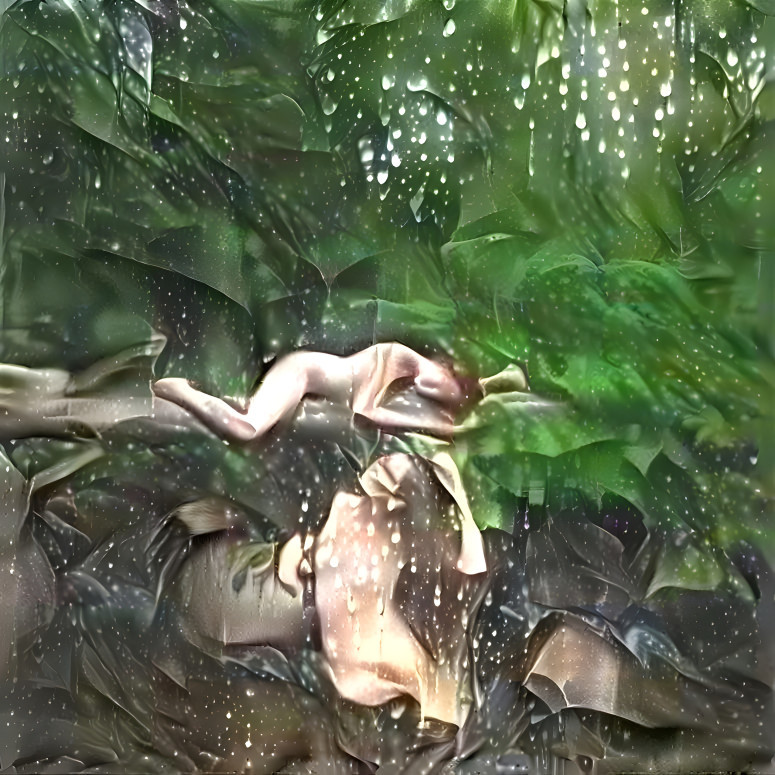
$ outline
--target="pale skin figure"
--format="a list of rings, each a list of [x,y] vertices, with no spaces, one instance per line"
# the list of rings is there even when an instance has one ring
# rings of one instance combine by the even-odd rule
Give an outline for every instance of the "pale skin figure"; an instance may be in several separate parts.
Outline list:
[[[463,611],[476,589],[477,582],[459,573],[454,564],[456,534],[445,521],[439,508],[438,483],[424,471],[421,459],[405,454],[392,454],[378,459],[359,477],[363,495],[340,491],[335,495],[328,518],[314,543],[312,558],[323,646],[337,690],[343,697],[367,705],[378,705],[402,694],[418,700],[423,715],[461,726],[468,709],[461,696],[465,679],[466,620]],[[420,641],[407,620],[399,590],[401,575],[409,575],[422,591],[424,620],[438,616],[436,631],[440,653],[435,655]],[[448,591],[444,601],[434,599],[434,588]],[[424,553],[434,558],[430,564],[420,558]]]
[[[360,416],[379,426],[393,430],[416,430],[433,435],[452,436],[454,429],[454,415],[469,399],[458,380],[450,370],[398,343],[380,343],[347,357],[315,352],[301,351],[281,358],[268,372],[250,399],[245,413],[239,411],[223,400],[197,390],[184,378],[163,378],[154,383],[154,393],[186,409],[222,438],[245,443],[256,441],[277,425],[289,422],[296,414],[305,396],[316,396],[349,408],[354,416]],[[440,453],[434,460],[440,479],[455,500],[461,513],[462,545],[458,568],[462,573],[475,574],[486,571],[483,542],[472,516],[456,466],[448,454]],[[383,405],[395,383],[402,387],[410,386],[425,402],[418,411],[404,411]]]
[[[454,414],[468,399],[454,375],[441,365],[398,343],[381,343],[346,357],[316,352],[300,351],[283,357],[270,369],[249,401],[245,412],[240,412],[222,400],[198,391],[184,378],[165,378],[154,382],[154,393],[185,408],[222,437],[240,442],[251,442],[260,438],[278,424],[289,421],[294,415],[305,396],[314,395],[350,407],[354,415],[361,416],[380,426],[399,429],[417,429],[434,435],[449,436],[454,430]],[[437,405],[419,415],[406,413],[383,406],[388,390],[399,380],[409,381],[418,395]]]
[[[422,714],[460,725],[464,714],[459,695],[461,687],[465,625],[452,608],[443,609],[444,642],[453,650],[442,660],[435,659],[412,632],[394,595],[403,567],[419,552],[431,552],[433,572],[452,575],[438,588],[467,588],[468,578],[487,571],[483,539],[472,515],[457,467],[448,452],[438,451],[428,460],[431,479],[426,479],[411,456],[397,453],[380,458],[360,475],[361,493],[339,491],[334,498],[329,515],[318,537],[295,535],[280,549],[276,573],[282,587],[265,597],[266,623],[272,610],[287,607],[303,590],[303,575],[314,573],[324,649],[337,688],[343,697],[368,705],[379,704],[405,693],[420,702]],[[330,402],[332,418],[340,406],[351,420],[359,416],[390,432],[404,430],[451,438],[456,414],[470,399],[452,371],[398,343],[383,343],[346,357],[302,351],[282,358],[268,372],[242,413],[223,400],[198,391],[184,379],[168,378],[155,382],[154,393],[188,410],[221,438],[242,443],[255,442],[277,425],[300,419],[304,399],[313,397]],[[510,370],[478,383],[476,399],[488,392],[525,388],[523,372]],[[452,527],[430,496],[440,485],[453,499],[459,521],[459,544]],[[403,404],[392,399],[411,390],[419,400]],[[263,624],[255,636],[263,640],[271,635]],[[418,527],[419,522],[432,518],[435,526]]]
[[[319,533],[302,537],[298,533],[282,545],[238,543],[225,532],[230,520],[222,504],[201,501],[182,505],[176,515],[194,535],[224,531],[222,535],[199,545],[173,586],[174,594],[184,614],[182,631],[194,644],[264,644],[283,649],[297,649],[304,644],[303,604],[304,576],[314,575],[315,608],[330,678],[343,698],[365,705],[380,705],[400,695],[412,697],[419,703],[422,715],[461,726],[467,712],[471,677],[466,666],[466,625],[483,579],[460,573],[455,559],[462,543],[456,527],[448,518],[448,500],[436,465],[419,456],[394,452],[373,462],[359,477],[359,493],[339,489]],[[430,644],[416,631],[417,619],[429,623],[434,635]],[[405,597],[408,584],[416,595],[413,603]],[[240,558],[252,556],[247,569]]]

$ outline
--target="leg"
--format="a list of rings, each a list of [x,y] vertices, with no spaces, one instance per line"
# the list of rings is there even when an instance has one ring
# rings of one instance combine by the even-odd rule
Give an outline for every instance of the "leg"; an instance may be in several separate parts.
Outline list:
[[[346,387],[352,382],[348,379],[349,371],[344,374],[346,385],[342,385],[342,359],[324,354],[303,352],[286,356],[271,368],[251,398],[246,414],[241,413],[222,400],[196,390],[185,379],[167,378],[156,381],[153,388],[156,395],[175,403],[192,413],[216,434],[226,439],[247,442],[261,437],[279,422],[291,419],[308,391],[323,394],[326,398],[333,387],[334,392],[347,393]]]
[[[252,426],[256,437],[260,437],[281,421],[291,419],[311,386],[314,392],[326,393],[326,386],[322,383],[316,391],[317,382],[324,382],[313,378],[320,369],[318,362],[317,353],[295,353],[280,360],[270,369],[251,398],[245,419]]]
[[[155,381],[153,388],[155,395],[168,400],[187,410],[218,436],[226,440],[243,442],[250,441],[256,437],[256,430],[250,423],[245,416],[222,400],[197,390],[190,385],[187,380],[178,378],[166,378]]]

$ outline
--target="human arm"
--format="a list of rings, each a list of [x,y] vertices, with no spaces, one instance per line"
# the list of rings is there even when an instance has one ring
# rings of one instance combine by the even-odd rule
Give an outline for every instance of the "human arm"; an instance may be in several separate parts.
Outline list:
[[[449,369],[426,358],[400,343],[380,343],[347,358],[352,364],[353,384],[352,411],[378,425],[401,429],[412,429],[442,435],[450,435],[453,429],[454,413],[466,399],[458,381]]]

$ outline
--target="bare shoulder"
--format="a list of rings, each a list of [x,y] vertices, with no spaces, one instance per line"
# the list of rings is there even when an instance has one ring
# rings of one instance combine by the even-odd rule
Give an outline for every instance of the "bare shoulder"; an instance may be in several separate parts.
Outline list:
[[[337,356],[326,353],[306,350],[300,350],[281,356],[271,368],[268,373],[300,376],[307,375],[321,369],[335,370],[338,364],[342,359]]]
[[[425,359],[420,355],[409,347],[398,342],[384,342],[378,343],[355,354],[364,358],[377,361],[378,360],[394,369],[413,369],[419,363]]]

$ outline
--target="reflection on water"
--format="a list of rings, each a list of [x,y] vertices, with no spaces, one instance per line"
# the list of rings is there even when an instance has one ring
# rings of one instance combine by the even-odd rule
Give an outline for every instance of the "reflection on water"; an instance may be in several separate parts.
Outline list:
[[[8,368],[15,385],[3,429],[14,441],[6,475],[12,593],[5,598],[5,662],[16,681],[8,687],[17,768],[48,769],[274,771],[433,771],[456,762],[460,771],[543,771],[557,755],[581,770],[644,766],[709,768],[767,760],[770,743],[760,722],[771,716],[767,634],[759,620],[772,592],[773,576],[760,554],[698,560],[679,578],[685,556],[703,551],[687,531],[650,531],[634,510],[585,513],[574,509],[535,521],[530,507],[512,531],[477,529],[455,457],[465,456],[466,428],[488,423],[485,395],[533,411],[523,373],[513,368],[477,384],[428,361],[445,390],[430,386],[413,353],[389,345],[333,362],[352,389],[341,389],[334,367],[315,388],[265,389],[317,366],[315,352],[273,366],[243,413],[181,381],[154,388],[196,411],[204,423],[168,399],[148,395],[145,408],[107,395],[91,398],[83,413],[50,417],[66,394],[84,377]],[[130,352],[91,368],[113,387],[133,385],[158,355],[159,347]],[[237,447],[223,445],[238,423],[267,416],[286,417]],[[450,405],[468,404],[469,417],[445,437],[435,434]],[[55,736],[42,738],[31,721],[57,700]],[[387,427],[351,410],[366,391],[376,416],[394,423]],[[241,492],[229,492],[228,473],[241,477]]]
[[[0,772],[568,773],[768,771],[773,761],[775,641],[773,382],[773,109],[771,9],[763,2],[602,3],[322,2],[301,4],[21,0],[0,6],[0,475],[3,479],[0,566]]]

